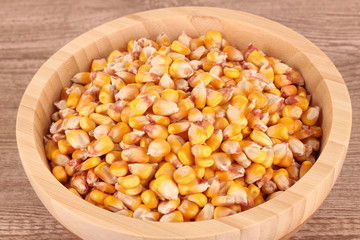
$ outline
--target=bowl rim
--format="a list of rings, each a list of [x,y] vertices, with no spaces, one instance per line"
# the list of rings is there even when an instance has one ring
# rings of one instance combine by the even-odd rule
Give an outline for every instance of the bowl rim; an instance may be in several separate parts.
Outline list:
[[[159,9],[135,13],[106,23],[81,35],[67,44],[47,60],[33,77],[26,90],[19,106],[16,127],[16,135],[19,152],[24,169],[31,184],[40,199],[54,217],[75,234],[80,235],[90,226],[94,229],[106,229],[110,232],[132,238],[166,239],[201,238],[215,236],[225,236],[231,238],[238,238],[255,231],[258,237],[272,235],[278,237],[282,237],[307,220],[321,204],[331,189],[339,174],[345,158],[351,134],[352,114],[350,97],[343,79],[330,59],[316,46],[300,34],[276,22],[248,13],[223,8],[201,7],[195,7],[191,6]],[[52,175],[46,166],[40,160],[44,155],[42,143],[36,142],[35,133],[41,131],[34,126],[38,115],[37,109],[42,106],[40,99],[46,82],[71,55],[77,53],[81,47],[80,42],[85,41],[90,44],[99,39],[132,24],[150,20],[155,17],[160,18],[175,17],[173,16],[192,17],[210,17],[246,23],[287,40],[304,54],[316,68],[325,82],[329,92],[332,115],[332,119],[329,136],[320,156],[312,168],[304,177],[288,190],[271,200],[247,211],[223,218],[210,220],[202,222],[180,223],[171,223],[149,222],[114,214],[106,210],[100,209],[81,199],[65,189],[58,189],[61,185]],[[297,221],[290,220],[291,216],[300,215]],[[87,225],[75,227],[73,223],[87,223]],[[262,223],[265,229],[258,229],[258,223]],[[71,223],[64,221],[64,217],[71,218]],[[322,190],[321,186],[329,186]],[[99,45],[94,46],[99,49]]]

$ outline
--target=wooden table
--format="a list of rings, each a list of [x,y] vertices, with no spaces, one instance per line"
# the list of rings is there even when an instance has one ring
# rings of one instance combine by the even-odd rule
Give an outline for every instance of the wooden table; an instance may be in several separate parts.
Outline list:
[[[137,0],[127,1],[98,1],[84,0],[72,1],[30,0],[26,1],[12,0],[2,0],[0,11],[0,112],[0,151],[1,155],[0,182],[0,239],[76,239],[76,237],[59,224],[48,212],[36,196],[29,183],[22,168],[17,150],[15,135],[15,119],[19,102],[27,85],[36,71],[55,51],[80,34],[107,21],[135,12],[157,8],[190,5],[187,1],[174,0],[169,2],[154,0],[141,1]],[[292,239],[360,239],[360,150],[359,146],[360,142],[360,93],[360,1],[353,0],[349,1],[334,0],[330,1],[258,1],[222,0],[216,1],[192,0],[191,5],[225,7],[253,13],[279,22],[299,32],[316,44],[331,58],[341,73],[349,89],[353,106],[353,132],[346,161],[340,176],[331,193],[314,216]]]

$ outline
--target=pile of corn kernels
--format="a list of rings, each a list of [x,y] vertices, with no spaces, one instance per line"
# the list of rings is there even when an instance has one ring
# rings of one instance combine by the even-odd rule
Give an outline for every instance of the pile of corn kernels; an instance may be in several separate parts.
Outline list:
[[[316,126],[320,111],[319,106],[309,106],[310,97],[304,87],[304,79],[297,70],[272,57],[267,56],[251,44],[242,52],[229,44],[218,31],[209,31],[203,36],[193,38],[183,33],[172,43],[166,34],[160,34],[155,41],[145,38],[129,41],[126,51],[115,50],[106,58],[93,59],[90,72],[79,72],[71,79],[73,85],[61,91],[61,100],[54,103],[58,110],[52,116],[53,123],[50,127],[50,134],[44,137],[46,155],[49,160],[53,175],[73,193],[95,205],[120,214],[140,219],[165,222],[200,221],[231,215],[259,205],[289,188],[307,172],[314,163],[320,147],[321,128]]]

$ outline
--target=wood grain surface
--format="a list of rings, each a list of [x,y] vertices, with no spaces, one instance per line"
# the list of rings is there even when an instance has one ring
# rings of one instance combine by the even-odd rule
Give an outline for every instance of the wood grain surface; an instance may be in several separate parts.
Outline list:
[[[360,239],[360,165],[359,161],[360,151],[358,146],[360,142],[360,83],[360,2],[355,0],[349,1],[334,0],[330,1],[251,1],[228,0],[210,1],[200,0],[186,1],[175,0],[167,1],[141,1],[137,0],[127,1],[95,1],[87,0],[69,1],[31,0],[26,1],[10,0],[1,0],[0,17],[0,95],[2,99],[0,103],[0,156],[1,161],[0,180],[0,239],[76,239],[76,237],[60,225],[48,212],[36,196],[29,183],[22,168],[17,150],[15,136],[15,121],[17,109],[23,93],[27,85],[36,71],[55,51],[80,34],[103,23],[127,14],[145,10],[165,7],[191,5],[224,7],[243,11],[259,15],[279,22],[302,34],[323,50],[337,66],[347,85],[351,96],[353,107],[353,132],[345,164],[336,184],[322,206],[313,217],[292,239]]]

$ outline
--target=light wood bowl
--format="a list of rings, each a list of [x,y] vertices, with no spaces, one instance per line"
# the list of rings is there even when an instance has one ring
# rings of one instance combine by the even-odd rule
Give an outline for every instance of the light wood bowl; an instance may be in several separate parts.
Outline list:
[[[181,7],[155,10],[133,14],[107,23],[91,30],[67,44],[46,61],[33,78],[25,92],[18,111],[16,132],[19,151],[24,169],[37,195],[52,215],[64,226],[78,236],[85,239],[251,239],[286,239],[296,232],[314,213],[320,206],[330,191],[340,172],[345,158],[351,131],[352,114],[350,98],[345,83],[334,65],[322,51],[298,33],[278,23],[253,15],[228,9],[199,7]],[[252,43],[267,54],[281,59],[286,63],[299,69],[305,79],[307,88],[312,96],[312,103],[320,106],[322,110],[321,124],[323,133],[320,157],[308,173],[290,189],[272,200],[244,212],[215,220],[186,223],[164,223],[143,221],[115,214],[92,205],[74,195],[55,179],[49,170],[48,162],[45,156],[42,138],[48,132],[50,117],[54,110],[53,102],[59,98],[60,89],[70,85],[70,77],[80,71],[88,71],[92,59],[107,56],[114,49],[124,48],[129,40],[141,37],[155,38],[161,32],[166,32],[173,40],[184,31],[191,36],[198,36],[210,30],[218,30],[232,44],[244,50],[248,44]]]

